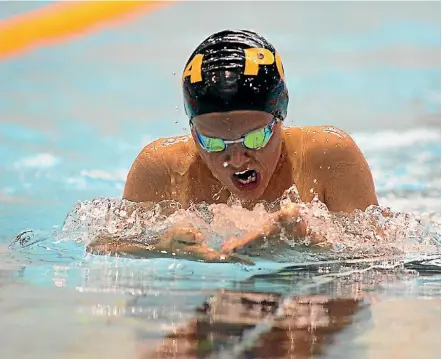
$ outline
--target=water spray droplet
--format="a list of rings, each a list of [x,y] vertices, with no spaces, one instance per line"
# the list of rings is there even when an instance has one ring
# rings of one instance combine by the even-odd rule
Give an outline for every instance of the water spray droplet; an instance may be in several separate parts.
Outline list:
[[[224,187],[222,187],[219,191],[214,194],[212,198],[217,201],[218,200],[220,199],[222,191],[224,190]]]

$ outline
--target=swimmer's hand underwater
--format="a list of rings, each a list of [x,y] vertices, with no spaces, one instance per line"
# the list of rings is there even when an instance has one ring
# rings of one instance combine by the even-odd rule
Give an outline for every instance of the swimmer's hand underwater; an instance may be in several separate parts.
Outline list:
[[[265,243],[266,240],[276,243],[276,241],[283,237],[287,238],[289,240],[298,240],[308,236],[310,245],[323,245],[327,242],[326,238],[316,233],[309,230],[307,224],[301,214],[301,206],[297,204],[291,204],[276,212],[275,212],[269,222],[260,230],[249,233],[243,237],[230,239],[225,242],[222,247],[221,253],[229,255],[241,249],[252,246],[259,246]]]
[[[120,238],[107,235],[101,235],[96,238],[87,246],[86,251],[93,254],[127,256],[139,258],[159,258],[163,257],[187,259],[192,260],[202,260],[206,262],[235,262],[250,265],[255,265],[251,261],[241,258],[235,255],[227,255],[216,251],[208,247],[204,239],[203,233],[193,226],[175,226],[170,229],[157,240],[155,244],[140,242],[137,238],[125,237]]]

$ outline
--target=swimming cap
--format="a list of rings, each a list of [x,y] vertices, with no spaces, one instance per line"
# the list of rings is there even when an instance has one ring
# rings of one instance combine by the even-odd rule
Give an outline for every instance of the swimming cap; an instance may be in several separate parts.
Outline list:
[[[184,105],[186,113],[190,119],[198,115],[215,112],[223,112],[239,110],[253,110],[267,112],[282,120],[286,117],[289,98],[285,82],[283,66],[279,55],[268,41],[255,32],[244,30],[226,30],[211,35],[199,45],[187,61],[183,74],[183,85]]]

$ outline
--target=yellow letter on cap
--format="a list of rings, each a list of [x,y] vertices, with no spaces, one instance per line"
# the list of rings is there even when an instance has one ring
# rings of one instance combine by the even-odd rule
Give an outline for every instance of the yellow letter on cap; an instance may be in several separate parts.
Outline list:
[[[201,71],[203,58],[203,54],[197,54],[188,64],[185,69],[183,73],[183,81],[188,76],[190,76],[190,82],[193,83],[197,82],[202,81],[202,75]]]
[[[278,72],[282,80],[285,81],[285,76],[282,63],[281,58],[279,54],[280,53],[276,53],[275,55],[275,59]]]
[[[274,60],[274,55],[270,50],[263,48],[250,48],[244,50],[246,59],[245,64],[244,75],[250,75],[257,76],[259,69],[259,65],[268,65],[273,64]]]

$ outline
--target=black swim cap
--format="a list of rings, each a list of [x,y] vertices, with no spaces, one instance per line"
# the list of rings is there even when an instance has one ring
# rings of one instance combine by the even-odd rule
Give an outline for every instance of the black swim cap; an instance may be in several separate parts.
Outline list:
[[[185,110],[190,119],[201,114],[216,112],[223,112],[239,110],[254,110],[267,112],[282,120],[286,117],[289,98],[284,78],[284,70],[279,55],[268,41],[254,32],[243,30],[226,30],[211,35],[199,45],[190,57],[183,72],[183,90]]]

